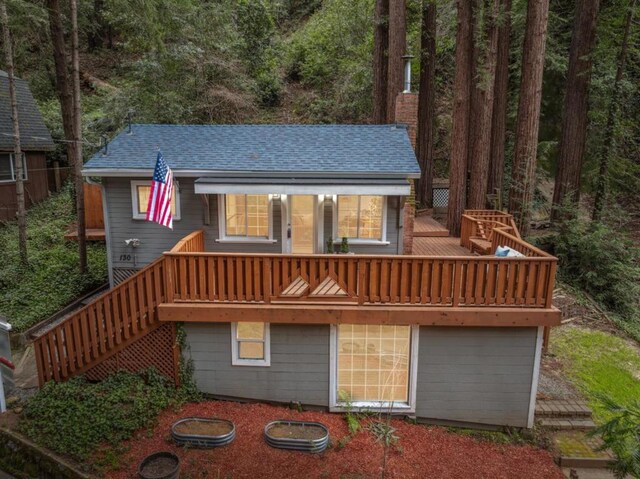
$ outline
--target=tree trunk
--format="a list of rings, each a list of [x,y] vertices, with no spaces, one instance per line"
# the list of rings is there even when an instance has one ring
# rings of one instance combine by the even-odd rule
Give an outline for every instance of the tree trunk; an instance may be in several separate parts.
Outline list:
[[[592,214],[592,220],[599,221],[607,199],[608,193],[608,173],[611,154],[613,146],[615,124],[620,104],[620,85],[624,72],[627,54],[629,40],[629,36],[636,6],[636,0],[632,0],[626,19],[623,37],[618,58],[617,68],[607,115],[607,121],[605,129],[603,144],[600,157],[600,164],[594,200],[594,208]]]
[[[14,68],[12,42],[5,0],[0,0],[0,21],[2,24],[2,29],[5,57],[8,79],[14,149],[14,169],[16,189],[18,237],[20,263],[25,267],[28,263],[25,199],[24,190],[24,174],[21,145],[16,86],[14,72]]]
[[[487,193],[494,194],[498,190],[502,191],[504,172],[504,166],[506,135],[506,123],[508,100],[509,63],[510,30],[511,22],[511,0],[500,0],[500,12],[498,22],[498,41],[494,89],[494,97],[491,134],[491,150]]]
[[[387,95],[388,58],[389,38],[389,0],[376,0],[374,42],[373,67],[373,122],[376,124],[382,124],[386,123],[388,118],[387,111]]]
[[[474,78],[472,87],[475,91],[472,97],[475,101],[473,112],[473,135],[471,139],[470,162],[470,174],[469,195],[467,201],[468,207],[472,209],[482,209],[486,207],[486,197],[488,182],[491,147],[491,133],[494,93],[494,87],[498,34],[496,23],[498,12],[498,0],[485,0],[482,10],[476,13],[476,28],[480,29],[484,24],[484,31],[479,31],[477,36],[483,39],[474,47],[478,53],[476,68],[477,73]]]
[[[472,6],[470,0],[457,0],[457,26],[456,39],[453,118],[451,141],[451,151],[449,179],[448,226],[450,233],[457,237],[460,233],[461,216],[464,210],[466,199],[467,160],[469,149],[469,131],[470,125],[472,66],[473,37],[472,32]]]
[[[515,219],[517,226],[523,235],[527,234],[530,220],[530,205],[535,185],[535,180],[540,112],[548,15],[549,7],[549,0],[530,0],[528,4],[525,37],[523,47],[523,54],[518,111],[516,123],[514,156],[512,176],[513,180],[511,187],[509,202],[509,208]]]
[[[387,121],[391,123],[395,122],[395,109],[396,99],[399,93],[403,91],[404,62],[402,58],[406,52],[406,0],[389,0],[389,38],[388,61],[387,102]]]
[[[417,199],[419,203],[429,208],[433,207],[434,146],[435,122],[435,87],[436,53],[436,7],[435,0],[423,0],[421,40],[421,59],[420,82],[418,102],[418,121],[417,154],[421,170],[421,175],[418,185]]]
[[[569,56],[569,63],[563,111],[559,152],[553,199],[552,221],[561,218],[559,207],[568,199],[576,206],[580,197],[581,175],[584,158],[588,118],[588,96],[592,66],[592,57],[595,40],[596,21],[599,8],[599,0],[577,0],[574,24]]]
[[[79,56],[78,22],[77,15],[77,0],[70,0],[70,9],[72,29],[71,41],[72,43],[72,75],[73,97],[73,129],[75,148],[75,156],[74,161],[76,202],[78,233],[79,259],[79,267],[81,275],[86,272],[87,266],[86,233],[84,195],[84,183],[82,175],[83,160],[81,116],[80,79]]]
[[[46,0],[46,7],[48,11],[50,32],[51,36],[55,68],[55,83],[56,89],[60,103],[63,128],[66,141],[68,161],[72,163],[75,157],[75,146],[73,142],[74,137],[73,114],[73,101],[70,88],[67,61],[67,57],[62,19],[58,0]],[[75,173],[71,170],[72,175]]]

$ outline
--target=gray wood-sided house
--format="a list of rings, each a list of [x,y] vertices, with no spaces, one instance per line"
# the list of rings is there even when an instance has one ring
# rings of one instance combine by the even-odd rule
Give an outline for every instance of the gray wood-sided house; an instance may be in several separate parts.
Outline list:
[[[131,125],[85,165],[84,176],[102,184],[110,279],[113,289],[69,323],[70,329],[50,332],[35,341],[41,382],[85,372],[129,348],[148,331],[184,324],[188,348],[182,353],[194,363],[197,386],[214,397],[294,403],[340,411],[350,408],[388,409],[436,423],[532,427],[544,327],[559,323],[559,313],[551,305],[556,260],[521,240],[508,214],[495,211],[470,211],[464,216],[462,238],[422,238],[435,244],[437,255],[417,256],[403,250],[412,182],[420,173],[406,128],[399,125],[283,125],[203,126]],[[174,230],[143,220],[157,149],[175,173]],[[472,252],[477,245],[509,245],[524,256],[506,259]],[[349,254],[329,252],[327,243],[341,243],[347,237]],[[171,351],[155,351],[156,358],[171,357]],[[123,354],[120,367],[128,364]]]

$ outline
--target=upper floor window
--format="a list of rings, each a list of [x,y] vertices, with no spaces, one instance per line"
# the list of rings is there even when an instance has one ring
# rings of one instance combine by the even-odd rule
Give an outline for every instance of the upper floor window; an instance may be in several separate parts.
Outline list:
[[[367,196],[339,195],[337,201],[337,235],[339,238],[346,237],[352,239],[375,240],[383,241],[384,196]]]
[[[15,158],[14,154],[4,153],[0,155],[0,182],[12,182],[16,181],[16,169]],[[24,154],[22,156],[23,175],[23,180],[27,180],[27,169],[26,158]]]
[[[256,238],[269,238],[270,233],[269,230],[270,216],[269,199],[268,195],[227,194],[225,197],[224,219],[226,236]]]
[[[151,181],[131,181],[132,199],[133,219],[146,219],[146,217],[148,202],[151,191]],[[178,184],[174,180],[174,185],[171,204],[172,216],[175,221],[180,219],[180,202],[179,188]]]

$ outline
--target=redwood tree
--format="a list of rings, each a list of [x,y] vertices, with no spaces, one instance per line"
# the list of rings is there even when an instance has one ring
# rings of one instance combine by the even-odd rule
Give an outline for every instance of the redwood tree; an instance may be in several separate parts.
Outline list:
[[[482,209],[486,207],[486,196],[489,172],[491,147],[491,133],[494,98],[494,88],[498,35],[496,24],[498,12],[498,0],[484,0],[482,7],[475,15],[477,35],[478,40],[474,48],[477,53],[477,63],[475,67],[476,74],[471,87],[475,90],[472,95],[473,106],[472,111],[473,116],[472,120],[473,128],[472,132],[469,168],[470,172],[469,195],[467,201],[467,207],[474,209]]]
[[[600,154],[600,164],[594,200],[594,206],[591,218],[595,221],[600,220],[607,199],[608,191],[608,170],[613,147],[614,132],[614,128],[620,104],[621,88],[621,82],[623,77],[629,43],[629,36],[633,22],[636,5],[636,0],[632,0],[629,10],[626,17],[625,26],[618,59],[615,79],[612,88],[612,92],[607,114],[607,122],[605,128],[603,144]]]
[[[16,86],[14,71],[12,40],[11,35],[5,0],[0,0],[0,21],[2,29],[2,36],[4,45],[5,61],[7,70],[9,91],[9,98],[11,106],[12,131],[13,135],[14,151],[14,169],[16,189],[19,254],[21,265],[27,265],[28,261],[27,246],[26,215],[24,185],[24,176],[21,145]]]
[[[435,0],[423,0],[421,40],[420,84],[419,88],[418,109],[417,154],[421,170],[421,175],[418,185],[417,198],[419,203],[430,209],[433,205],[434,148],[435,120],[435,81],[436,59],[436,7]]]
[[[68,69],[67,56],[62,17],[59,0],[46,0],[46,7],[48,11],[51,38],[55,69],[56,89],[60,103],[63,128],[65,136],[69,161],[74,165],[74,181],[76,201],[76,209],[78,209],[78,196],[83,198],[82,177],[77,173],[82,169],[80,149],[80,162],[77,161],[78,155],[77,150],[81,143],[76,136],[76,129],[74,117],[74,100],[72,94],[72,87]],[[77,210],[78,218],[78,234],[80,258],[80,269],[82,273],[86,270],[86,250],[84,222],[84,213]]]
[[[448,218],[448,227],[451,234],[457,237],[460,233],[461,218],[466,202],[466,194],[467,160],[469,148],[469,136],[470,122],[473,36],[472,19],[472,6],[470,0],[457,0],[457,21],[453,109],[449,181]]]
[[[487,192],[491,194],[495,193],[497,189],[502,189],[504,172],[505,145],[506,139],[506,123],[508,100],[509,63],[510,30],[511,22],[511,0],[500,0],[499,12],[497,20],[498,42],[496,60],[492,122],[491,133],[491,149]]]
[[[383,124],[388,121],[387,108],[387,94],[388,59],[389,37],[389,0],[376,0],[375,15],[374,41],[373,64],[373,122],[377,124]]]
[[[535,185],[539,125],[546,40],[549,0],[530,0],[528,4],[525,36],[524,40],[519,101],[516,124],[512,182],[509,201],[509,209],[514,216],[518,227],[523,234],[527,233],[529,224],[530,210],[530,205]]]
[[[406,52],[406,0],[389,0],[389,38],[388,61],[387,102],[387,121],[391,123],[395,122],[395,106],[397,95],[403,91],[404,69],[404,61],[402,57]]]
[[[559,216],[558,206],[562,205],[567,198],[574,204],[578,203],[580,197],[581,175],[585,150],[588,119],[588,97],[592,65],[592,56],[595,42],[596,24],[599,7],[599,0],[577,0],[575,17],[569,56],[569,62],[562,120],[558,161],[554,187],[552,219],[557,220]]]

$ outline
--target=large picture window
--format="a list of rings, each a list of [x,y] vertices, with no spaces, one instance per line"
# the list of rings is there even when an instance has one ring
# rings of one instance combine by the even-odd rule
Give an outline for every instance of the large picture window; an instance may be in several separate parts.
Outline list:
[[[410,326],[376,325],[359,325],[341,324],[336,327],[335,405],[347,404],[377,407],[409,407],[411,402],[411,376],[412,330]]]
[[[132,189],[132,199],[133,219],[146,219],[147,208],[149,197],[151,193],[151,181],[133,181],[131,185]],[[179,195],[178,191],[179,189],[177,182],[174,182],[171,205],[173,220],[180,220]]]
[[[337,235],[339,238],[346,237],[351,239],[374,240],[383,241],[384,196],[367,196],[339,195],[337,201]]]
[[[15,182],[17,177],[16,176],[16,169],[15,158],[14,154],[4,153],[6,154],[0,154],[0,182]],[[22,156],[23,175],[23,180],[27,180],[27,169],[26,158],[24,154]]]
[[[268,195],[227,194],[225,197],[225,226],[226,236],[231,237],[264,238],[269,238],[269,199]]]
[[[261,322],[242,322],[238,323],[232,323],[232,365],[266,366],[270,366],[270,347],[269,324]]]

